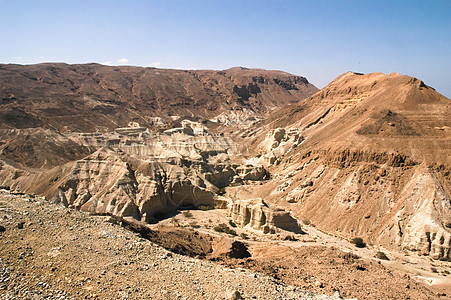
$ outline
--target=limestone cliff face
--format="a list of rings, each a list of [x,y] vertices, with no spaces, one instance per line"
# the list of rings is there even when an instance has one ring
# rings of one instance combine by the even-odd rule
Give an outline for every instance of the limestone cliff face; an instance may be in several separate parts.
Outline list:
[[[129,127],[119,128],[111,132],[103,133],[79,133],[65,134],[65,140],[84,149],[99,149],[90,155],[66,165],[47,170],[22,171],[3,162],[0,169],[0,185],[21,191],[45,194],[49,199],[67,206],[94,213],[106,213],[123,217],[129,217],[149,222],[153,217],[167,213],[179,208],[196,207],[200,205],[214,205],[219,189],[233,182],[244,182],[262,180],[266,175],[266,169],[260,165],[247,164],[237,153],[235,143],[229,138],[216,134],[210,134],[202,124],[182,119],[181,126],[159,133],[154,133],[136,123],[130,123]]]
[[[431,169],[424,168],[417,168],[411,178],[407,183],[399,196],[404,205],[395,216],[391,218],[388,225],[380,231],[380,240],[383,242],[387,240],[395,240],[400,247],[414,251],[418,251],[423,255],[428,255],[435,259],[451,260],[451,234],[450,230],[451,220],[451,197],[443,188]]]
[[[228,207],[228,215],[237,225],[242,227],[247,226],[254,229],[263,231],[265,233],[274,233],[281,229],[297,233],[301,231],[300,225],[297,220],[290,215],[287,211],[271,209],[262,199],[252,199],[250,200],[240,200],[231,202]]]
[[[60,202],[67,206],[76,208],[86,211],[98,213],[107,213],[124,217],[132,217],[139,220],[147,221],[156,214],[163,214],[181,207],[195,207],[199,205],[214,205],[215,190],[213,185],[206,185],[200,177],[188,172],[181,166],[164,163],[148,162],[140,162],[139,167],[135,169],[125,159],[118,156],[110,149],[101,149],[90,156],[77,162],[65,181],[59,188],[55,201]]]

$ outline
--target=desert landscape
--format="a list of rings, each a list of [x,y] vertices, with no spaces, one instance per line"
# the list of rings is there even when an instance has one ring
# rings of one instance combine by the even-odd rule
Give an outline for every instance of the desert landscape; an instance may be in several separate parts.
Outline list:
[[[0,64],[0,290],[3,299],[448,299],[451,294],[451,101],[417,78],[396,73],[343,73],[319,91],[306,77],[276,71],[239,67],[222,70],[181,70],[95,64],[42,63],[30,65]]]

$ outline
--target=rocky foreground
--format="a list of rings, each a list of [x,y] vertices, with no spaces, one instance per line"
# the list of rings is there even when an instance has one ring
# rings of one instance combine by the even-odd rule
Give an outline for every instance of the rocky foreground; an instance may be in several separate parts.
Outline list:
[[[240,299],[241,296],[247,299],[334,299],[339,297],[329,297],[284,284],[268,276],[239,268],[227,268],[209,261],[196,259],[172,253],[119,226],[104,221],[99,217],[49,204],[43,199],[10,194],[2,191],[0,198],[1,227],[4,231],[0,235],[0,293],[2,299]]]

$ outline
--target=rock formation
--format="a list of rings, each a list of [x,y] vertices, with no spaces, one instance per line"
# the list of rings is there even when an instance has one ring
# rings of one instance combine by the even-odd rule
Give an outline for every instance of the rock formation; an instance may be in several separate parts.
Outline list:
[[[111,132],[101,133],[73,133],[64,135],[67,140],[82,149],[99,149],[93,153],[74,162],[70,162],[63,167],[57,167],[47,171],[35,172],[21,171],[5,164],[0,171],[0,185],[15,189],[37,192],[38,187],[46,186],[44,194],[53,201],[70,207],[99,214],[110,214],[150,222],[157,216],[166,214],[179,208],[196,207],[200,205],[214,206],[218,190],[232,182],[262,180],[266,175],[266,170],[260,165],[239,164],[243,160],[238,157],[235,143],[230,138],[215,134],[210,134],[205,126],[197,122],[181,120],[182,127],[166,130],[162,133],[155,133],[135,122],[126,127],[118,128]]]
[[[261,199],[252,199],[250,200],[241,200],[230,203],[228,209],[228,215],[237,225],[242,227],[247,226],[253,229],[262,231],[265,233],[274,233],[281,229],[297,233],[301,232],[300,223],[286,211],[278,209],[272,209]]]

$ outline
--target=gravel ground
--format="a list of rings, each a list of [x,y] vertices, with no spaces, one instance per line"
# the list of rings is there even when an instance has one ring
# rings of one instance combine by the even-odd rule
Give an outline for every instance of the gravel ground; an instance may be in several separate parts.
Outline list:
[[[5,229],[0,234],[0,291],[1,299],[237,299],[239,295],[247,299],[336,299],[340,296],[327,296],[286,285],[271,277],[239,268],[228,268],[206,260],[201,260],[172,253],[117,225],[104,222],[102,218],[52,205],[41,198],[28,195],[13,195],[6,191],[0,191],[0,225]]]

